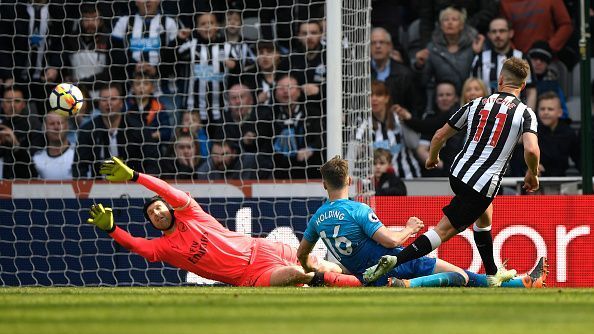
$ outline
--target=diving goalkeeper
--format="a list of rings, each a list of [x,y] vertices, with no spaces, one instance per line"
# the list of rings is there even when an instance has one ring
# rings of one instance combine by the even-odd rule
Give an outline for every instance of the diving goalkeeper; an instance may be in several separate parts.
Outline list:
[[[134,181],[158,194],[144,205],[144,214],[154,227],[163,232],[163,236],[152,239],[134,237],[114,224],[112,210],[100,204],[92,205],[88,222],[107,232],[117,243],[152,262],[162,261],[206,278],[237,286],[285,286],[306,284],[316,286],[340,286],[361,285],[354,276],[341,274],[341,268],[337,265],[311,256],[309,260],[314,264],[316,272],[305,273],[296,256],[296,249],[288,245],[261,238],[253,238],[244,234],[228,230],[213,217],[204,211],[196,201],[188,194],[155,177],[134,171],[116,157],[104,162],[100,169],[100,173],[107,176],[108,181]]]

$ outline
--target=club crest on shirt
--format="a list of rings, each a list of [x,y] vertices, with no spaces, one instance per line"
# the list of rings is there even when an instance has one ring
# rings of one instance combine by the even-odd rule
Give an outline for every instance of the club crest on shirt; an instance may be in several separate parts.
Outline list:
[[[182,222],[178,222],[177,226],[180,231],[180,232],[184,232],[187,231],[188,228],[187,225]]]

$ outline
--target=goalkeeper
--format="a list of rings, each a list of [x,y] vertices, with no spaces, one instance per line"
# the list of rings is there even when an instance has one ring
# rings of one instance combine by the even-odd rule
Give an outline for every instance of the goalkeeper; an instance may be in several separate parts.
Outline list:
[[[316,272],[305,273],[297,260],[296,249],[287,245],[262,238],[255,238],[229,230],[223,226],[213,217],[204,211],[196,201],[188,194],[155,177],[134,171],[116,157],[102,163],[100,171],[110,181],[134,181],[159,194],[146,203],[144,207],[145,216],[155,228],[163,232],[163,236],[154,239],[136,238],[114,224],[112,210],[100,204],[92,205],[88,222],[107,232],[117,243],[152,262],[161,261],[204,277],[237,286],[282,286],[307,284],[315,286],[327,285],[338,286],[360,285],[358,280],[353,276],[340,274],[341,268],[335,264],[310,256],[308,261],[312,263]]]

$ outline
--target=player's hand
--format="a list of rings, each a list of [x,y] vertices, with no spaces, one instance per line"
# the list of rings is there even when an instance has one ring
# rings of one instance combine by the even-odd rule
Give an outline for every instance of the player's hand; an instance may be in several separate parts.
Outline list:
[[[95,204],[91,206],[89,213],[90,217],[87,222],[94,225],[103,230],[109,232],[113,231],[114,225],[112,209],[108,207],[105,207],[101,204]]]
[[[406,224],[406,227],[412,230],[412,233],[416,233],[425,227],[423,221],[416,217],[410,217]]]
[[[425,168],[429,170],[432,169],[436,168],[438,167],[440,162],[439,157],[433,159],[430,157],[428,157],[425,164]]]
[[[524,181],[523,189],[524,189],[528,192],[533,192],[538,190],[539,188],[539,181],[538,176],[535,175],[529,171],[526,174]]]
[[[135,172],[130,168],[123,163],[120,159],[113,156],[111,160],[106,160],[101,166],[100,170],[100,174],[105,175],[107,180],[112,181],[124,181],[133,180]]]

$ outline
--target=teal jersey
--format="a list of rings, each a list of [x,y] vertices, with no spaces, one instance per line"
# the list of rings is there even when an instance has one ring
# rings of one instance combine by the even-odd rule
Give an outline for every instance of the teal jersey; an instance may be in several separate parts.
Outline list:
[[[387,252],[386,248],[372,240],[373,234],[383,225],[372,209],[368,205],[347,199],[342,199],[334,201],[326,201],[316,212],[309,222],[303,236],[309,243],[316,243],[320,237],[334,257],[353,274],[361,274],[374,261]]]

